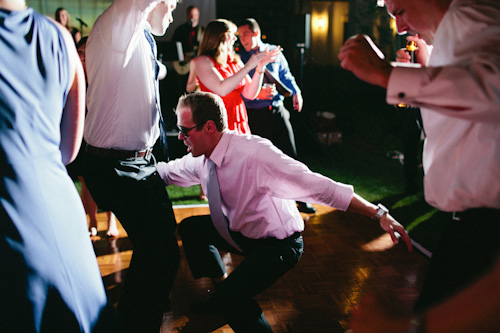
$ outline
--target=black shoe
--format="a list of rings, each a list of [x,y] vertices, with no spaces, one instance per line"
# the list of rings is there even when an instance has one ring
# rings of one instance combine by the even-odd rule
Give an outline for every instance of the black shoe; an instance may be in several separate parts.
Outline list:
[[[311,204],[303,202],[297,202],[299,212],[300,212],[308,214],[312,214],[316,213],[316,210]]]

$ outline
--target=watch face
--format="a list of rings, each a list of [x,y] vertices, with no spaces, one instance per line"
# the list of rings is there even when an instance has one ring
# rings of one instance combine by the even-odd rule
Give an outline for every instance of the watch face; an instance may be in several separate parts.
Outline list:
[[[388,209],[384,206],[382,204],[378,204],[378,209],[376,215],[374,217],[375,220],[379,220],[384,214],[388,213]]]

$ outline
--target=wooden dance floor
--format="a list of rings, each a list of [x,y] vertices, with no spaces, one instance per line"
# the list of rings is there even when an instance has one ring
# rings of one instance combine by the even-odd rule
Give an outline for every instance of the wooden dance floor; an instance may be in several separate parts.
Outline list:
[[[410,254],[403,243],[393,246],[389,236],[383,234],[377,223],[368,218],[360,217],[321,206],[315,206],[318,210],[316,215],[303,215],[306,225],[304,233],[305,252],[299,263],[273,286],[256,297],[264,312],[274,332],[344,332],[348,327],[349,312],[365,293],[374,293],[392,313],[410,311],[419,291],[428,262],[427,258],[416,249]],[[189,306],[191,302],[204,299],[212,285],[207,279],[193,280],[182,249],[182,244],[179,238],[181,250],[181,263],[171,295],[171,310],[165,313],[161,332],[234,332],[220,317],[190,313]],[[105,236],[106,221],[104,213],[99,213],[99,234],[92,239],[106,289],[116,306],[132,253],[132,248],[123,228],[119,225],[120,237],[110,239]],[[208,207],[174,209],[178,223],[188,216],[208,213]],[[229,273],[242,260],[238,255],[222,254]]]

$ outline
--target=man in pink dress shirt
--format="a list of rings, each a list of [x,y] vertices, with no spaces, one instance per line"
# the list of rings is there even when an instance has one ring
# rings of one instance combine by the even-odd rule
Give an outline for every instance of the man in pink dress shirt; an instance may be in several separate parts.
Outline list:
[[[192,311],[219,314],[223,314],[230,326],[237,332],[267,332],[271,329],[258,304],[252,298],[272,284],[297,264],[303,252],[303,242],[301,234],[304,228],[304,223],[296,207],[295,199],[325,205],[371,217],[378,221],[383,230],[389,232],[394,242],[398,242],[396,231],[411,249],[410,240],[403,227],[389,215],[385,207],[372,204],[355,194],[351,185],[341,184],[310,170],[303,164],[284,154],[268,140],[257,136],[236,134],[227,130],[227,114],[221,98],[211,93],[201,92],[181,97],[176,110],[180,138],[188,148],[188,155],[168,163],[159,163],[157,169],[165,183],[188,187],[200,183],[210,202],[211,197],[207,187],[208,164],[215,163],[220,187],[222,211],[227,218],[230,237],[241,250],[232,246],[214,226],[210,215],[189,217],[181,222],[179,229],[187,259],[194,278],[211,277],[217,290],[208,301],[193,304]],[[245,257],[241,264],[228,276],[217,249],[238,254]]]

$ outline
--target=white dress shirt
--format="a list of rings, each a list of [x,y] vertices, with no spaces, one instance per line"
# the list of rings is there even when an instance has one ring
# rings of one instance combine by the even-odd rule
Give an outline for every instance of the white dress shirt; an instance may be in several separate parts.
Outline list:
[[[304,229],[304,223],[297,209],[295,200],[326,205],[342,210],[347,210],[353,195],[353,186],[339,183],[310,170],[304,164],[285,155],[268,140],[254,135],[240,135],[233,132],[225,131],[210,157],[217,167],[222,200],[222,210],[229,220],[231,230],[240,232],[248,238],[257,239],[269,237],[283,239]],[[195,157],[189,154],[182,158],[166,163],[158,163],[157,169],[159,174],[167,184],[174,184],[185,187],[200,184],[206,194],[206,182],[208,169],[206,156]]]
[[[88,111],[84,133],[84,137],[87,143],[93,146],[104,148],[112,148],[126,150],[143,150],[153,146],[159,135],[159,118],[156,108],[155,83],[153,65],[153,54],[150,45],[144,36],[144,29],[151,29],[146,17],[160,0],[116,0],[99,16],[92,29],[86,47],[86,66],[89,84],[87,95],[87,103]]]
[[[416,69],[395,68],[390,77],[386,101],[391,104],[403,103],[421,107],[424,128],[427,135],[423,154],[425,199],[428,203],[443,211],[463,211],[467,209],[481,207],[500,208],[500,2],[496,0],[454,0],[443,18],[436,32],[433,50],[426,68]]]

